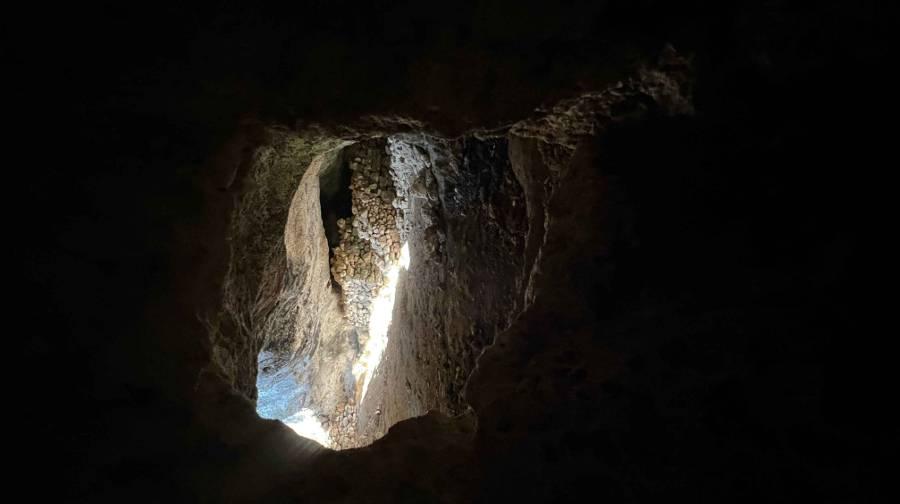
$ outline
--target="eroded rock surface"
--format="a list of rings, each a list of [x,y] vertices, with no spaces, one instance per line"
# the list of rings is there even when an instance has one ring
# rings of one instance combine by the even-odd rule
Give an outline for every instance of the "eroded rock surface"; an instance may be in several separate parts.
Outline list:
[[[284,275],[279,293],[259,291],[257,303],[273,305],[267,324],[257,326],[262,332],[251,339],[264,342],[267,355],[278,355],[277,361],[295,371],[280,375],[304,386],[304,393],[295,396],[291,414],[304,407],[316,411],[337,448],[360,446],[380,437],[396,422],[434,410],[457,416],[468,411],[461,391],[478,355],[496,332],[507,327],[521,305],[523,282],[523,256],[527,230],[524,197],[508,158],[506,137],[497,135],[450,140],[426,135],[405,134],[364,141],[323,154],[306,169],[292,203],[286,228],[288,273],[273,268],[268,274]],[[322,270],[327,236],[317,207],[317,185],[328,170],[339,170],[350,169],[351,216],[335,218],[336,236],[330,251],[330,280]],[[370,337],[373,308],[388,295],[394,306],[381,306],[382,342]],[[247,271],[246,267],[234,266],[231,271]]]

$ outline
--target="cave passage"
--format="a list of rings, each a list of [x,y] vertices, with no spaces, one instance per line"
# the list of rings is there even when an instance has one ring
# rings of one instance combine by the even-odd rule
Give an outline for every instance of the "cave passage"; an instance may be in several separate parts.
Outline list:
[[[303,173],[290,205],[283,238],[288,268],[268,322],[261,324],[261,351],[258,355],[257,408],[259,416],[280,420],[300,434],[333,449],[355,448],[373,443],[400,421],[437,411],[456,416],[470,411],[462,392],[480,351],[517,314],[527,230],[523,192],[510,163],[507,139],[502,137],[440,139],[422,134],[400,134],[361,141],[317,155]]]
[[[262,417],[280,420],[300,435],[326,446],[339,448],[357,445],[356,426],[359,405],[367,399],[370,383],[378,369],[387,346],[401,270],[408,271],[410,263],[409,245],[400,230],[409,217],[404,211],[407,199],[402,187],[408,186],[391,167],[385,140],[343,148],[316,165],[319,173],[308,173],[309,182],[317,182],[320,223],[315,227],[315,215],[304,215],[304,221],[314,223],[305,229],[309,235],[323,237],[328,249],[329,292],[318,292],[311,296],[317,283],[310,279],[296,286],[301,294],[319,300],[313,311],[331,311],[340,321],[335,327],[302,332],[293,336],[297,345],[267,346],[259,353],[257,385],[257,412]],[[298,212],[313,213],[315,206],[308,201],[294,201]],[[300,259],[307,265],[316,261],[308,254]],[[328,381],[338,367],[340,379]],[[338,412],[329,406],[338,404]]]

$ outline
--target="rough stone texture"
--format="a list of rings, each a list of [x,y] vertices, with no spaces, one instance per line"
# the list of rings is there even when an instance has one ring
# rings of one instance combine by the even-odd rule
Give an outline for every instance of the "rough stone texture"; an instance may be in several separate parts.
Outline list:
[[[886,208],[885,159],[892,159],[891,102],[878,96],[878,79],[889,66],[892,19],[878,2],[530,2],[480,3],[449,8],[401,2],[387,7],[296,3],[265,17],[247,3],[216,8],[110,10],[79,4],[39,15],[41,30],[11,14],[9,92],[16,149],[29,157],[9,171],[12,267],[28,281],[14,292],[10,313],[29,323],[24,337],[27,386],[14,388],[13,476],[36,500],[86,502],[504,502],[559,502],[585,495],[610,503],[685,500],[705,502],[891,502],[889,472],[881,460],[895,451],[892,366],[882,341],[891,310],[884,295]],[[219,312],[231,252],[226,240],[251,168],[246,162],[272,125],[352,140],[420,131],[450,139],[474,130],[488,132],[552,112],[553,104],[641,77],[635,62],[655,62],[668,43],[694,58],[693,116],[652,89],[617,106],[590,134],[563,135],[555,145],[542,141],[541,127],[507,137],[509,163],[527,201],[521,313],[482,355],[465,391],[475,415],[449,419],[436,413],[402,422],[369,447],[332,453],[300,440],[277,422],[258,419],[247,389],[253,343],[211,335],[207,322]]]
[[[309,363],[299,381],[310,384],[309,401],[299,406],[315,405],[316,411],[329,412],[343,404],[348,396],[352,397],[352,380],[348,380],[353,355],[355,334],[344,322],[339,299],[332,287],[328,246],[322,225],[319,201],[319,179],[321,170],[328,164],[335,162],[336,152],[316,157],[306,171],[294,196],[284,233],[285,247],[289,261],[296,268],[295,281],[283,289],[281,294],[287,304],[294,307],[293,313],[295,330],[288,346],[288,354]]]
[[[304,390],[295,395],[296,407],[316,410],[331,433],[334,448],[361,446],[383,436],[394,423],[435,410],[454,416],[468,411],[461,392],[482,348],[513,320],[522,298],[522,259],[527,231],[525,201],[509,161],[505,136],[450,140],[420,135],[402,134],[356,144],[316,158],[304,172],[285,227],[289,272],[254,270],[243,263],[254,256],[232,254],[231,275],[285,275],[279,291],[259,292],[256,303],[274,305],[265,324],[258,324],[253,341],[267,341],[265,348],[275,356],[266,363],[272,376],[289,367]],[[385,285],[387,270],[399,261],[401,242],[409,246],[411,269],[402,271],[386,348],[377,368],[356,372],[352,363],[361,357],[368,340],[370,303]],[[319,181],[324,171],[346,161],[351,172],[352,216],[335,220],[338,236],[332,255],[331,274],[341,298],[341,309],[335,305],[333,287],[322,270],[326,238],[319,210]],[[304,157],[282,150],[287,143],[261,149],[262,153],[281,148],[277,155],[301,163]],[[276,280],[269,278],[245,283],[275,284]],[[271,226],[259,231],[280,234],[280,228]],[[232,233],[232,242],[245,239]],[[283,249],[272,246],[273,255]],[[338,322],[340,311],[346,323]]]
[[[257,137],[258,146],[247,145],[239,155],[244,156],[243,169],[239,168],[229,177],[240,178],[243,188],[237,200],[228,237],[230,252],[229,268],[224,280],[222,308],[218,314],[205,316],[204,322],[209,326],[214,362],[229,379],[235,389],[251,399],[256,399],[257,355],[264,346],[282,348],[289,352],[296,352],[294,335],[300,325],[307,331],[318,325],[327,324],[328,302],[317,298],[326,294],[313,293],[315,300],[284,299],[298,293],[297,284],[313,285],[317,277],[317,256],[319,242],[306,239],[306,235],[312,235],[313,224],[318,224],[311,208],[301,214],[288,215],[297,192],[309,187],[317,191],[317,183],[310,180],[298,189],[298,183],[318,153],[325,151],[334,144],[315,137],[301,138],[283,131],[268,129]],[[298,219],[310,219],[305,224],[298,223]],[[299,309],[303,320],[296,320]],[[314,305],[316,311],[307,310]]]
[[[345,316],[363,334],[368,332],[373,298],[386,286],[388,269],[399,261],[401,248],[400,234],[397,228],[398,214],[393,203],[397,196],[386,161],[382,162],[384,156],[377,144],[367,148],[349,148],[346,156],[350,158],[352,203],[352,216],[348,219],[338,219],[337,224],[340,236],[340,244],[333,249],[332,274],[340,285]]]
[[[380,436],[396,422],[434,410],[453,415],[465,413],[467,408],[461,391],[482,347],[491,341],[497,331],[505,328],[514,314],[521,287],[520,259],[526,232],[521,192],[506,158],[506,142],[502,137],[483,140],[470,137],[452,141],[411,135],[402,135],[388,138],[395,179],[403,181],[397,193],[409,195],[402,212],[401,234],[410,246],[410,269],[400,273],[392,322],[383,359],[369,387],[367,398],[360,406],[360,420],[365,441]]]

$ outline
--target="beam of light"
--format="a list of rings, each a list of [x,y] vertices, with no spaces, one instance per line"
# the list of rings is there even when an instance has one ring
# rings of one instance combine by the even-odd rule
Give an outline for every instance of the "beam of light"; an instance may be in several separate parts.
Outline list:
[[[399,261],[399,265],[405,270],[408,270],[410,265],[410,254],[409,249],[408,242],[403,244],[401,249],[401,253]]]
[[[364,376],[360,402],[365,398],[371,379],[379,365],[388,342],[388,333],[391,323],[400,269],[409,270],[410,258],[408,243],[404,243],[402,247],[399,261],[390,268],[387,274],[387,282],[374,299],[372,305],[369,323],[369,336],[359,360],[353,367],[353,373],[357,377]]]

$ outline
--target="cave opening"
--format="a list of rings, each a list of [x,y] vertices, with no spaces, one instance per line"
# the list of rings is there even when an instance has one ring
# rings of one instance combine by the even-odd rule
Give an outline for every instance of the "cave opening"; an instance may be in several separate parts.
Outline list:
[[[505,136],[444,139],[421,134],[399,134],[341,143],[305,159],[295,156],[299,149],[288,141],[259,157],[269,162],[285,152],[284,165],[265,165],[282,173],[302,163],[296,171],[284,229],[269,258],[285,253],[286,263],[270,262],[273,271],[285,264],[277,293],[253,307],[267,303],[266,321],[259,324],[256,386],[258,415],[279,420],[302,436],[335,450],[365,446],[380,438],[398,422],[436,410],[452,416],[469,414],[463,390],[479,353],[515,317],[521,292],[527,220],[521,187],[511,165]],[[259,180],[282,180],[286,178],[257,174]]]
[[[408,271],[410,264],[408,237],[401,230],[410,218],[405,212],[408,206],[408,180],[400,180],[406,175],[391,167],[391,151],[385,139],[352,144],[322,155],[311,163],[301,182],[291,209],[303,224],[300,231],[306,241],[314,241],[327,249],[327,263],[307,250],[297,258],[306,277],[294,286],[296,293],[312,298],[313,310],[320,316],[293,336],[293,344],[276,346],[271,339],[259,354],[257,385],[257,410],[260,416],[280,420],[302,436],[314,440],[327,447],[344,448],[362,444],[356,431],[360,406],[367,400],[370,385],[386,349],[401,272]],[[322,272],[322,264],[327,264],[327,289],[317,289],[313,277]],[[299,230],[289,225],[285,230],[286,236]],[[316,199],[319,220],[315,218],[315,206],[310,199]],[[381,408],[376,406],[373,417],[377,420]]]

